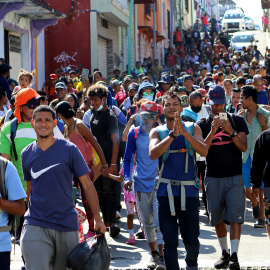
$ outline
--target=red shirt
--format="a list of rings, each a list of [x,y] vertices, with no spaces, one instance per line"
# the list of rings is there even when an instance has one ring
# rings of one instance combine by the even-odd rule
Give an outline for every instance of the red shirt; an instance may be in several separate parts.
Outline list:
[[[202,16],[202,21],[203,25],[208,25],[208,18],[206,16]]]
[[[174,66],[175,64],[175,59],[176,61],[175,57],[176,58],[174,54],[169,54],[168,57],[168,65],[170,66]]]
[[[183,47],[178,47],[177,52],[179,56],[179,57],[183,58],[186,57],[187,49],[185,46],[181,46]]]
[[[175,31],[174,35],[175,33],[175,40],[176,42],[180,42],[181,40],[181,32],[179,31]]]

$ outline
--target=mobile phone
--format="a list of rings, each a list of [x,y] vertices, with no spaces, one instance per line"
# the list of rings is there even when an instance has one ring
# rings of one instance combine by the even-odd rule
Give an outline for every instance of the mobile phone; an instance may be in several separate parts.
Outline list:
[[[81,78],[82,82],[84,82],[88,79],[89,75],[89,70],[84,68],[82,69]]]
[[[220,120],[223,120],[227,121],[227,113],[219,113]]]

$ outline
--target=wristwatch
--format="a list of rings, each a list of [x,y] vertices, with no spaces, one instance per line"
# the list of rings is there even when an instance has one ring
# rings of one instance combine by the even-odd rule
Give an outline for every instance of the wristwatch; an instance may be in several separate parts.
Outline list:
[[[232,134],[233,135],[230,135],[231,138],[235,137],[239,134],[238,133],[235,129]]]
[[[173,133],[173,131],[170,131],[169,134],[169,136],[173,138],[174,140],[176,137]]]

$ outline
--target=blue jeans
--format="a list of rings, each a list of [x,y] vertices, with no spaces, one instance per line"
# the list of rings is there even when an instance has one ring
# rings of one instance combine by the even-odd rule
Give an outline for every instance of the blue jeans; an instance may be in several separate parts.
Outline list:
[[[168,270],[176,270],[180,269],[178,262],[178,254],[177,250],[178,244],[178,226],[180,227],[180,231],[183,242],[185,247],[186,253],[185,262],[186,260],[187,269],[198,269],[197,261],[198,259],[200,243],[198,238],[200,233],[199,230],[199,204],[198,197],[186,197],[186,211],[181,211],[181,198],[175,196],[174,201],[176,216],[172,216],[170,210],[168,197],[158,196],[159,207],[158,209],[159,213],[159,217],[160,229],[163,235],[164,245],[164,257],[166,268]]]

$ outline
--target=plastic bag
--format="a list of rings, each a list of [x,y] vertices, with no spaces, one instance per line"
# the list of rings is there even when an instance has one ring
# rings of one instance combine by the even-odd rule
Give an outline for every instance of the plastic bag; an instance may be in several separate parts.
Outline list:
[[[79,244],[72,250],[67,259],[66,264],[67,268],[71,270],[109,270],[111,258],[110,252],[105,237],[101,232],[97,232],[97,234],[102,234],[101,236],[96,238],[94,237],[90,238],[83,242]]]

